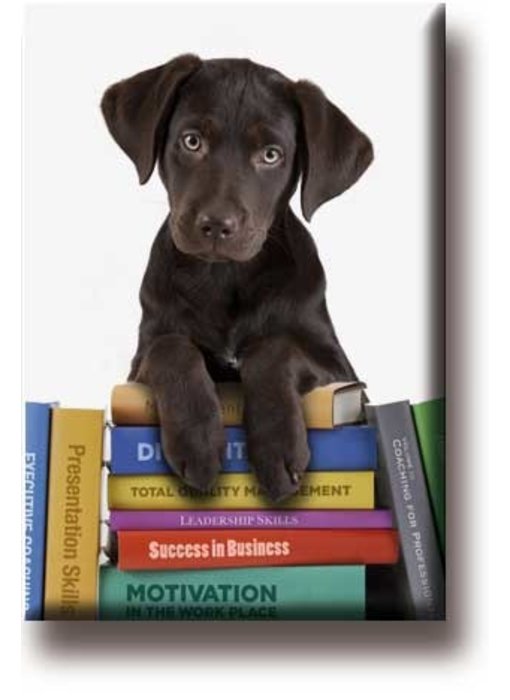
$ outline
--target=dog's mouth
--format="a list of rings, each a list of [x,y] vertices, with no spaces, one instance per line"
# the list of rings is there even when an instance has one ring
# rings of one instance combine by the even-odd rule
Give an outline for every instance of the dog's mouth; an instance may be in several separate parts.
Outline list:
[[[224,240],[220,239],[208,241],[201,240],[195,235],[188,233],[186,228],[180,226],[171,221],[170,233],[175,246],[180,252],[193,257],[206,263],[217,263],[222,264],[235,262],[240,263],[250,261],[260,252],[267,237],[267,233],[260,229],[251,229],[238,234],[233,240]]]
[[[234,260],[233,258],[226,256],[220,255],[213,253],[197,253],[193,256],[204,262],[211,263],[224,263],[233,262]]]
[[[262,246],[260,245],[253,249],[238,251],[227,254],[216,250],[193,252],[188,252],[188,254],[203,262],[215,264],[238,263],[248,262],[254,259],[260,251]]]

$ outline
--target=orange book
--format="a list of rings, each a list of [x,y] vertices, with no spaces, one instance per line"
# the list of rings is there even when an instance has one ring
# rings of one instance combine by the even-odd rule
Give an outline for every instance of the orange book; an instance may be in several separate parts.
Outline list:
[[[395,564],[398,559],[398,532],[393,529],[277,530],[228,530],[206,531],[192,530],[122,531],[118,532],[118,568],[126,570],[170,569],[198,569],[256,567],[291,565],[351,564],[355,565],[376,564]]]

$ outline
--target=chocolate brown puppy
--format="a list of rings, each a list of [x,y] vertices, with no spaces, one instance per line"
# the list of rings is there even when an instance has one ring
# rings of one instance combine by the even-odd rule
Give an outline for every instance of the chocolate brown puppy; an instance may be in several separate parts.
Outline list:
[[[168,197],[170,211],[154,242],[140,292],[142,311],[138,345],[128,378],[149,384],[155,395],[162,428],[162,448],[168,461],[183,480],[200,490],[208,490],[220,470],[225,440],[214,382],[231,380],[243,382],[249,459],[263,488],[275,502],[295,492],[310,460],[300,396],[314,387],[336,380],[357,378],[337,338],[325,303],[325,279],[314,241],[288,204],[301,178],[301,207],[307,222],[320,205],[345,191],[362,175],[374,157],[370,140],[311,82],[290,80],[275,70],[241,59],[201,60],[193,55],[185,55],[110,86],[100,104],[110,133],[136,166],[141,185],[149,179],[156,164]]]

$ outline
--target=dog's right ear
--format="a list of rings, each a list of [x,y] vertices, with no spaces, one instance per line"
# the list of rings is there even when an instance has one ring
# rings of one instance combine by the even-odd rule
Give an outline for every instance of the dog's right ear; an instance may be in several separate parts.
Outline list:
[[[302,210],[306,220],[310,221],[313,214],[319,206],[334,197],[339,195],[354,184],[364,172],[373,160],[373,147],[368,137],[354,125],[344,113],[328,100],[322,91],[314,84],[307,81],[299,81],[293,85],[301,113],[305,147],[301,193]]]
[[[168,117],[172,109],[179,86],[203,64],[199,58],[193,54],[182,55],[163,65],[144,71],[113,85],[106,90],[101,102],[101,109],[111,135],[120,147],[135,164],[141,184],[145,184],[151,176],[165,130]]]

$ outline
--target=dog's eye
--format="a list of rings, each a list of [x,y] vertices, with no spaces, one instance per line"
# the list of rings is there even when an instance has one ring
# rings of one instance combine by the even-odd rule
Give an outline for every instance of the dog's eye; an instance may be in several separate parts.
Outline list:
[[[200,136],[196,133],[187,133],[182,136],[182,142],[185,148],[190,151],[196,152],[201,148],[202,142]]]
[[[283,157],[283,151],[280,147],[276,146],[267,146],[262,153],[262,160],[264,164],[270,165],[274,165],[280,161]]]

